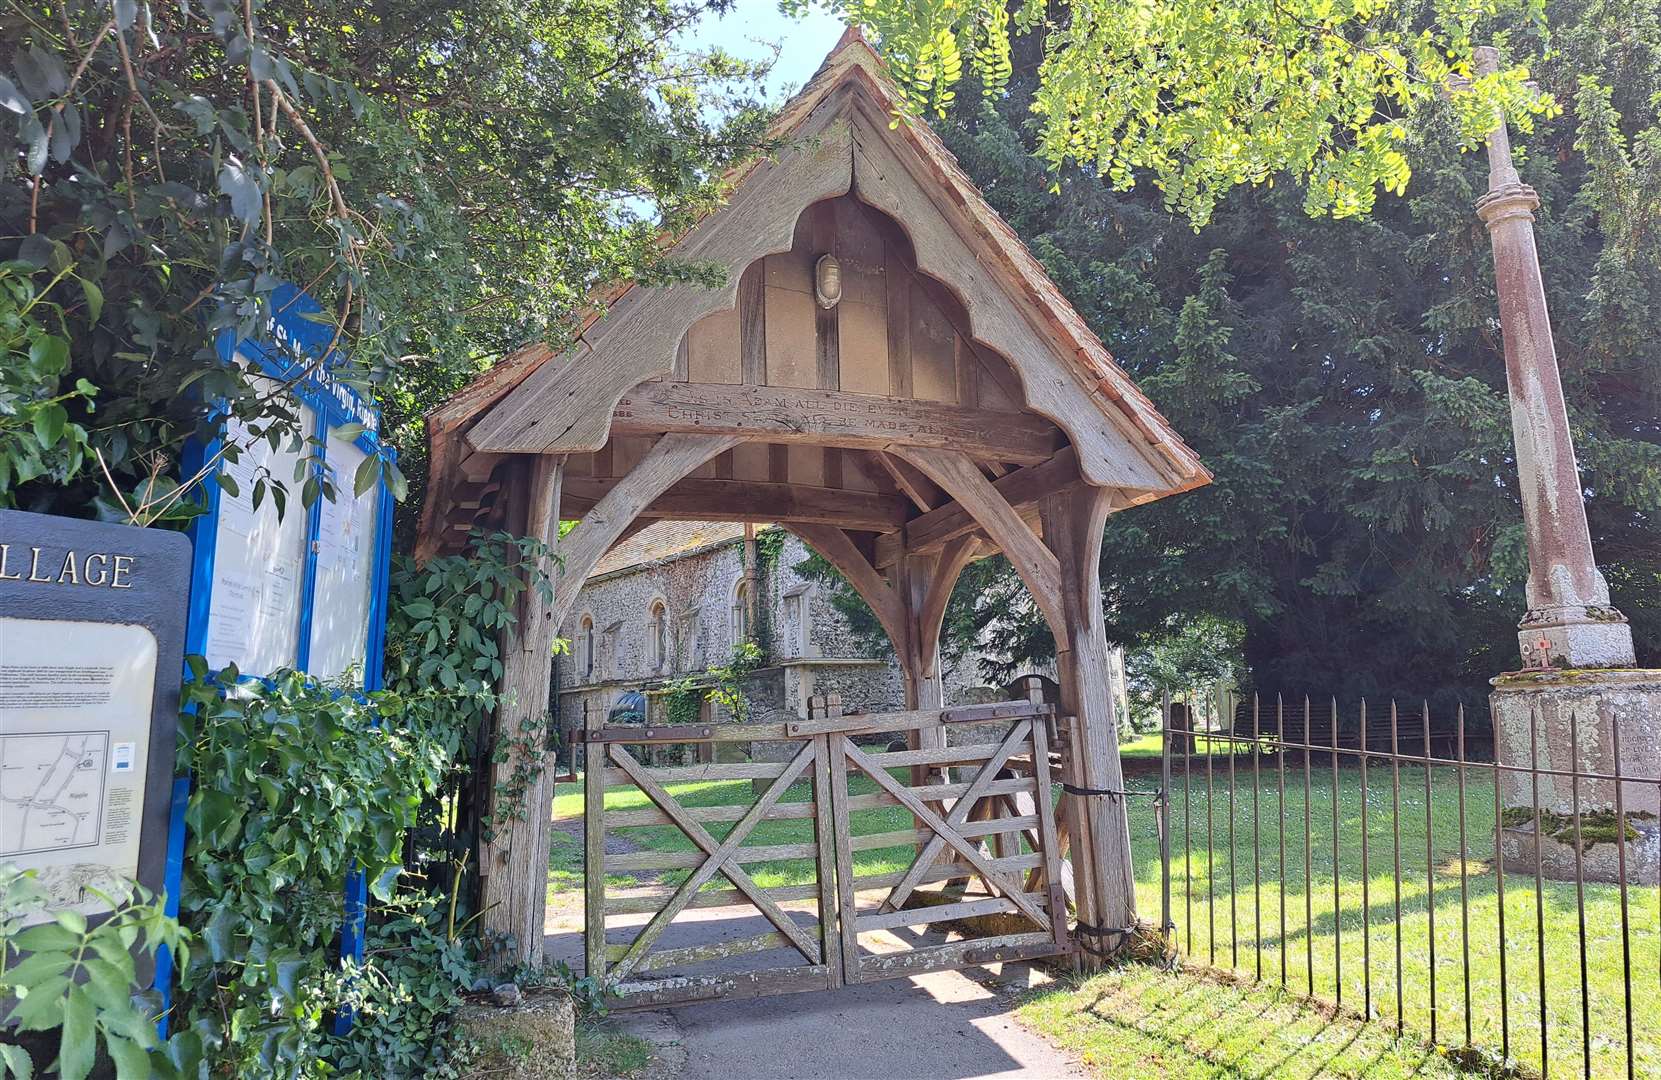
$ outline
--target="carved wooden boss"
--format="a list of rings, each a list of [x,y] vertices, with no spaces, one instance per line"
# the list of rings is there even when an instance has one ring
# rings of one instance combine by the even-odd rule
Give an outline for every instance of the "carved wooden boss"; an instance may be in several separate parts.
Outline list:
[[[1118,789],[1121,780],[1109,699],[1096,561],[1106,514],[1207,483],[1210,475],[1119,367],[926,126],[910,120],[891,128],[895,92],[870,46],[847,35],[773,129],[786,149],[736,175],[730,201],[674,243],[674,257],[718,263],[729,271],[725,287],[628,287],[612,294],[563,355],[536,345],[507,358],[428,419],[434,462],[419,551],[424,556],[458,548],[472,527],[504,527],[554,538],[558,519],[581,521],[561,543],[554,603],[529,600],[507,663],[504,729],[546,706],[549,642],[597,560],[629,532],[656,518],[777,522],[795,532],[841,570],[881,619],[905,671],[911,708],[941,706],[937,643],[946,599],[960,570],[972,559],[1002,550],[1029,588],[1058,639],[1065,711],[1079,718],[1066,778],[1083,786]],[[1073,829],[1082,919],[1123,927],[1132,916],[1126,821],[1117,799],[1087,798]],[[529,814],[485,866],[491,923],[539,943],[547,814]]]

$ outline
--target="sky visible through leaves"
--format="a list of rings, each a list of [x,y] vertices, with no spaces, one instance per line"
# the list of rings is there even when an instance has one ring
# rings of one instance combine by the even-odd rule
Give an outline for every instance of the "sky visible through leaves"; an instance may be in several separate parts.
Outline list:
[[[738,57],[751,60],[762,60],[772,55],[775,45],[781,50],[767,82],[768,98],[775,104],[783,103],[786,95],[795,92],[810,78],[843,32],[843,23],[832,13],[816,7],[799,19],[780,11],[776,0],[738,0],[733,10],[721,18],[707,17],[700,20],[687,37],[686,44],[693,47],[718,46]]]

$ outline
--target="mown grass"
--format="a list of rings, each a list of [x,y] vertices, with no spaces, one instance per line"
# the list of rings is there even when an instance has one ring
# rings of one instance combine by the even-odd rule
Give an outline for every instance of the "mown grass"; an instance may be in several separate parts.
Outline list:
[[[1429,1034],[1434,971],[1437,1037],[1454,1046],[1469,1041],[1538,1070],[1547,1056],[1552,1072],[1580,1071],[1589,1036],[1592,1075],[1615,1077],[1627,1073],[1620,889],[1590,882],[1584,886],[1588,1023],[1583,1028],[1577,894],[1573,883],[1545,882],[1537,894],[1532,874],[1506,873],[1504,893],[1505,938],[1501,942],[1499,881],[1494,869],[1492,778],[1476,768],[1467,776],[1463,859],[1457,777],[1451,768],[1432,768],[1428,808],[1423,767],[1402,767],[1398,798],[1387,765],[1368,769],[1366,874],[1363,868],[1360,770],[1346,766],[1336,770],[1337,828],[1334,848],[1334,771],[1316,755],[1309,768],[1309,871],[1305,873],[1305,774],[1302,760],[1287,756],[1284,801],[1280,791],[1280,761],[1270,758],[1236,761],[1232,800],[1226,759],[1213,761],[1208,792],[1203,757],[1190,762],[1186,791],[1178,762],[1172,801],[1172,919],[1177,943],[1187,957],[1278,983],[1284,970],[1288,986],[1394,1022],[1400,1016],[1410,1030]],[[1654,887],[1628,889],[1635,1075],[1661,1075],[1661,1029],[1649,1021],[1661,971],[1661,898]],[[1139,909],[1145,919],[1159,918],[1161,889],[1155,812],[1146,800],[1133,800],[1132,821]],[[1395,799],[1400,798],[1400,900],[1397,896]],[[1401,936],[1400,1006],[1397,989],[1397,925]],[[1543,967],[1546,1051],[1540,1040]],[[1502,999],[1500,965],[1504,957],[1508,990]]]
[[[1391,1029],[1316,1007],[1293,995],[1263,985],[1234,984],[1189,970],[1170,972],[1142,964],[1129,964],[1080,982],[1070,982],[1034,994],[1017,1010],[1021,1021],[1078,1057],[1098,1077],[1238,1078],[1245,1077],[1366,1077],[1370,1080],[1468,1075],[1451,1058],[1416,1040],[1396,1039]]]
[[[1461,861],[1457,780],[1451,768],[1432,769],[1427,858],[1425,772],[1403,766],[1400,779],[1400,1010],[1396,995],[1397,877],[1390,769],[1376,765],[1369,771],[1367,874],[1362,873],[1360,776],[1353,766],[1337,769],[1337,853],[1334,859],[1333,772],[1316,756],[1309,771],[1309,873],[1304,871],[1304,769],[1289,755],[1282,800],[1277,758],[1261,758],[1255,782],[1249,758],[1236,760],[1233,800],[1229,797],[1228,758],[1214,758],[1208,796],[1202,743],[1184,785],[1181,761],[1176,762],[1172,799],[1172,910],[1176,943],[1190,959],[1278,983],[1283,969],[1291,990],[1336,1002],[1427,1038],[1431,1030],[1431,972],[1436,972],[1436,1037],[1451,1046],[1469,1042],[1538,1071],[1542,1064],[1540,972],[1545,969],[1546,1052],[1552,1071],[1580,1070],[1583,1047],[1576,891],[1573,884],[1546,882],[1539,894],[1539,921],[1532,875],[1505,875],[1505,940],[1500,942],[1498,881],[1493,868],[1493,788],[1479,767],[1471,769],[1466,782],[1464,857]],[[1593,1076],[1625,1076],[1626,1024],[1619,888],[1589,882],[1584,889],[1590,1048]],[[1661,1027],[1650,1020],[1661,983],[1661,897],[1655,888],[1631,888],[1629,898],[1635,1075],[1661,1076]],[[1161,878],[1156,813],[1149,798],[1131,799],[1131,823],[1139,912],[1150,923],[1161,917]],[[676,784],[671,792],[688,805],[746,804],[754,799],[750,782]],[[581,888],[581,845],[558,833],[551,859],[550,890]],[[814,881],[810,858],[749,865],[764,888]],[[860,835],[910,828],[911,816],[897,806],[856,812],[852,829]],[[643,848],[690,851],[694,844],[672,826],[616,830]],[[759,823],[748,844],[811,842],[812,821]],[[856,874],[897,872],[909,864],[910,846],[855,853]],[[581,785],[566,785],[556,795],[556,817],[581,817]],[[644,794],[630,788],[607,791],[608,808],[648,806]],[[792,802],[809,797],[805,780],[786,796]],[[854,793],[874,790],[869,778],[854,776]],[[656,874],[665,884],[683,880],[686,870]],[[1465,954],[1468,946],[1470,1008],[1466,1008]],[[1500,968],[1503,955],[1508,989],[1502,1004]],[[730,825],[712,822],[711,833],[723,837]],[[1135,743],[1127,750],[1146,757],[1150,747]],[[1434,911],[1435,967],[1429,956]],[[1461,911],[1461,876],[1469,906]]]
[[[756,799],[751,780],[674,783],[667,788],[679,803],[690,807],[748,805]],[[556,832],[550,858],[549,894],[582,888],[582,844],[568,833]],[[815,882],[815,862],[810,856],[745,864],[746,870],[763,889]],[[672,825],[618,827],[610,832],[641,848],[666,852],[695,851],[697,846],[683,831]],[[815,835],[812,819],[759,821],[745,839],[745,847],[812,843]],[[866,835],[911,829],[914,823],[910,813],[897,805],[852,811],[849,824],[853,835]],[[857,877],[898,872],[908,867],[914,849],[910,844],[853,853],[853,866]],[[557,786],[554,807],[555,820],[581,818],[583,803],[581,782]],[[644,793],[634,787],[614,787],[606,792],[605,804],[608,810],[645,809],[652,805]],[[780,802],[810,801],[812,797],[810,780],[802,780],[788,788]],[[875,782],[857,773],[850,776],[849,791],[852,796],[877,791]],[[685,879],[690,871],[678,868],[650,872],[653,879],[664,884],[675,884]],[[643,875],[608,875],[608,887],[625,888],[641,884]],[[725,838],[734,822],[707,822],[704,827],[717,839]],[[729,883],[717,878],[707,888],[729,887]],[[905,769],[895,769],[890,772],[904,780]]]

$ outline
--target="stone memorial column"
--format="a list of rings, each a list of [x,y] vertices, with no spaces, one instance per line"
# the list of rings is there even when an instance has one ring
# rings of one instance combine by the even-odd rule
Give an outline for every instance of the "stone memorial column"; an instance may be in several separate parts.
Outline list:
[[[1620,724],[1623,776],[1661,776],[1661,671],[1636,669],[1631,625],[1610,602],[1608,587],[1595,562],[1546,302],[1533,225],[1540,198],[1516,172],[1503,115],[1488,139],[1489,189],[1475,205],[1491,237],[1528,558],[1527,611],[1518,627],[1522,669],[1495,677],[1492,701],[1497,750],[1503,763],[1599,773],[1614,772],[1611,724]],[[1656,785],[1628,783],[1623,794],[1629,818],[1627,864],[1629,879],[1656,882],[1661,856]],[[1574,858],[1567,821],[1574,809],[1568,777],[1540,776],[1541,858],[1548,877],[1573,877]],[[1505,813],[1504,847],[1507,865],[1532,873],[1535,855],[1533,780],[1527,773],[1508,773],[1501,779]],[[1613,813],[1613,782],[1581,781],[1582,832],[1606,838],[1613,831],[1592,826]],[[1583,844],[1583,859],[1588,877],[1613,881],[1617,872],[1613,844]],[[1499,67],[1496,49],[1477,49],[1478,75],[1492,74]]]

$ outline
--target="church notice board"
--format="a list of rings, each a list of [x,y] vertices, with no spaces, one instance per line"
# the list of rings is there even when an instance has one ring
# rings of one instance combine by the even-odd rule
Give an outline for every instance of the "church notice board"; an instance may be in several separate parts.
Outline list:
[[[228,485],[210,481],[205,490],[205,514],[191,526],[196,543],[195,594],[189,629],[189,650],[201,653],[214,671],[234,666],[240,675],[260,677],[288,667],[325,680],[348,676],[357,689],[378,689],[390,545],[392,498],[383,482],[355,495],[356,470],[372,455],[391,456],[378,438],[379,414],[373,403],[335,377],[337,357],[323,355],[333,337],[333,323],[315,318],[319,308],[309,296],[287,284],[273,294],[273,315],[257,339],[224,334],[217,344],[223,362],[247,368],[256,391],[264,395],[287,393],[301,435],[271,444],[234,417],[227,417],[219,440],[195,446],[185,472],[207,465],[230,480]],[[305,507],[299,495],[306,476],[327,476],[336,494]],[[283,482],[288,492],[282,511],[269,490],[256,506],[253,494],[261,478]],[[235,458],[223,452],[227,443],[238,448]]]
[[[109,911],[93,890],[120,893],[124,882],[134,880],[157,893],[163,888],[192,545],[179,533],[0,509],[0,861],[34,871],[51,898],[37,922],[62,909],[94,917]]]
[[[313,298],[289,283],[273,290],[270,318],[250,336],[222,331],[215,344],[222,363],[242,367],[261,396],[284,395],[300,434],[277,439],[276,446],[233,416],[225,416],[216,438],[192,440],[182,462],[182,477],[206,472],[201,513],[190,525],[194,556],[186,651],[203,656],[214,673],[234,667],[239,678],[264,678],[286,667],[326,681],[340,679],[348,692],[380,690],[391,554],[393,496],[383,479],[356,494],[357,470],[369,457],[395,458],[379,439],[380,413],[374,402],[339,377],[347,358],[332,349],[335,325]],[[174,778],[167,875],[169,914],[176,914],[181,883],[189,777]],[[344,883],[347,915],[340,945],[342,956],[362,960],[366,887],[355,870]],[[335,495],[304,505],[301,489],[309,477],[327,478]],[[165,1002],[171,996],[172,959],[162,950],[154,978]],[[269,488],[271,480],[282,482],[288,494],[281,512]],[[256,506],[253,492],[263,478],[268,490]]]

